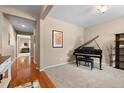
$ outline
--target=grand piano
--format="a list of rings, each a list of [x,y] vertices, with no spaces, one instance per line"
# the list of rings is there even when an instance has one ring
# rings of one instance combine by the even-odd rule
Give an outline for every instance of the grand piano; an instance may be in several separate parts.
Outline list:
[[[99,58],[99,66],[101,71],[102,69],[102,51],[100,47],[96,41],[96,39],[100,36],[97,36],[95,37],[89,41],[87,42],[75,49],[73,55],[75,55],[76,59],[76,61],[77,67],[79,63],[77,62],[79,61],[78,58],[81,57],[88,59],[93,58],[91,57],[98,58]],[[98,47],[98,49],[96,49],[93,47],[88,47],[86,46],[92,42],[94,41]]]

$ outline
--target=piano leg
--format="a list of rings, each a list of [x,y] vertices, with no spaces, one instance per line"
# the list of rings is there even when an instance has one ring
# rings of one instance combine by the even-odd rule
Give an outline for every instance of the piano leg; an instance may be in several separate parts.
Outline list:
[[[77,68],[78,66],[78,60],[76,60]]]
[[[76,55],[76,64],[78,68],[78,60]]]
[[[89,67],[89,63],[88,61],[88,65]]]
[[[102,70],[102,57],[100,57],[100,70]]]
[[[91,62],[91,71],[93,67],[93,62]]]

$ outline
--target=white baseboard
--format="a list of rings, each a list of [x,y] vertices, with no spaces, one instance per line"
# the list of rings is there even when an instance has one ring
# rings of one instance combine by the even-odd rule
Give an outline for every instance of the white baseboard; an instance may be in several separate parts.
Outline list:
[[[14,59],[13,59],[11,64],[13,64],[17,58],[18,57],[14,57]]]
[[[47,66],[43,68],[40,69],[40,71],[43,71],[47,69],[56,67],[61,66],[67,64],[76,63],[74,62],[70,62],[72,63],[67,62],[65,63],[57,64],[55,65]],[[106,65],[106,63],[102,63],[102,65]],[[98,63],[100,62],[95,62]]]
[[[44,71],[46,69],[43,68],[41,69],[40,70],[40,71]]]
[[[68,62],[64,63],[54,65],[48,66],[47,66],[39,70],[42,71],[43,71],[47,69],[56,67],[61,66],[66,64],[70,64]]]

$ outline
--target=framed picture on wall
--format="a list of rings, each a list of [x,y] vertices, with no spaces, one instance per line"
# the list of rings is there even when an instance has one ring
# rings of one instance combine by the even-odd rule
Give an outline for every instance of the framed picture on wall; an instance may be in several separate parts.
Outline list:
[[[10,46],[11,45],[10,42],[10,33],[8,33],[8,45]]]
[[[14,44],[14,39],[11,33],[9,31],[8,36],[8,45],[10,46],[14,46],[15,42]]]
[[[53,30],[52,33],[52,47],[55,48],[63,48],[63,32],[61,31]]]

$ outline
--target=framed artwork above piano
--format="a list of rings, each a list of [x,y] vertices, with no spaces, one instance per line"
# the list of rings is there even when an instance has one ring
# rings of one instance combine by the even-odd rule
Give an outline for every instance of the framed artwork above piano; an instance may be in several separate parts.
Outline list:
[[[55,48],[63,48],[63,32],[61,31],[53,30],[52,33],[52,47]]]

